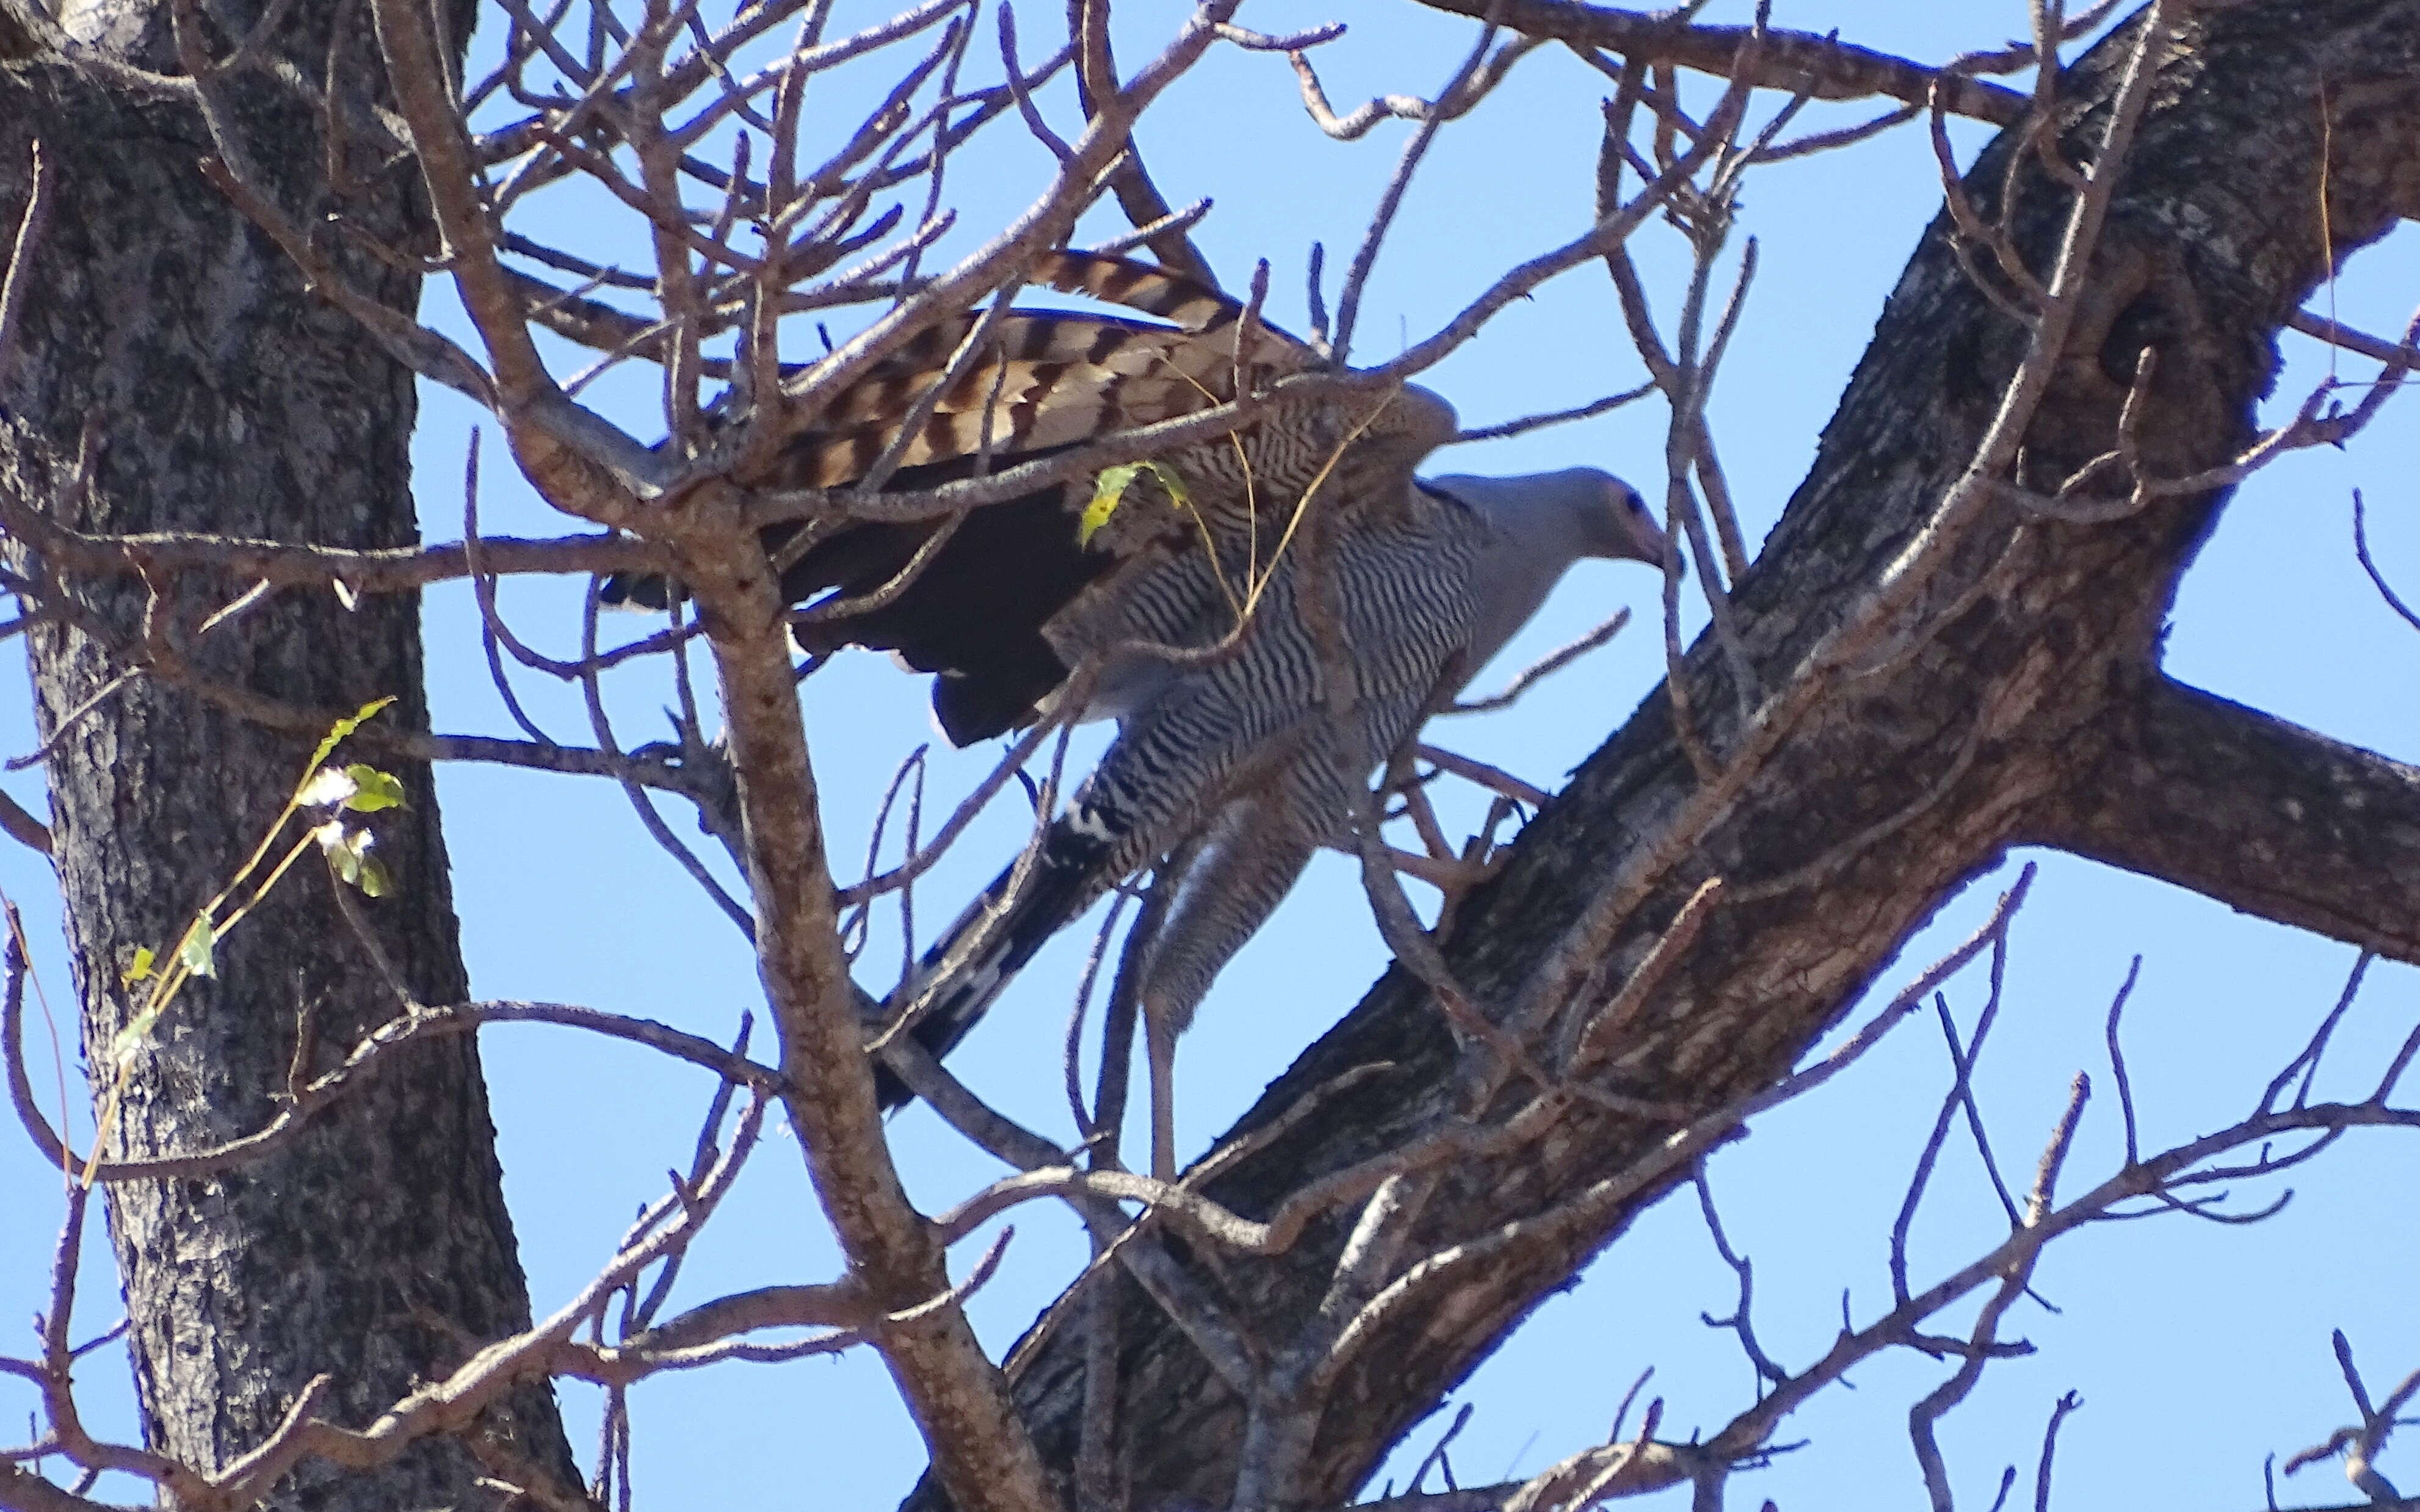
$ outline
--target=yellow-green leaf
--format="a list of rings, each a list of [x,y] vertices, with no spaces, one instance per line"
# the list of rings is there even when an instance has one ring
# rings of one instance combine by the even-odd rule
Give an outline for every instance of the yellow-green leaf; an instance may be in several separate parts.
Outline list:
[[[318,746],[307,765],[307,769],[317,769],[341,741],[354,733],[364,724],[396,700],[391,695],[375,700],[364,705],[355,715],[336,720]]]
[[[156,963],[156,953],[148,947],[139,947],[134,951],[131,964],[121,973],[121,985],[129,985],[148,980],[152,975]]]
[[[1137,476],[1147,473],[1157,481],[1180,509],[1191,510],[1189,492],[1176,471],[1157,461],[1146,461],[1109,467],[1096,475],[1095,491],[1078,519],[1078,546],[1089,545],[1094,535],[1109,521]]]
[[[1159,482],[1176,506],[1189,512],[1193,507],[1188,491],[1182,478],[1174,470],[1156,461],[1142,464]]]
[[[1095,491],[1079,517],[1078,531],[1078,546],[1088,546],[1094,534],[1108,523],[1122,501],[1125,492],[1141,470],[1140,464],[1123,464],[1105,469],[1096,477]]]
[[[354,812],[373,812],[402,806],[405,802],[404,791],[399,779],[391,774],[363,764],[353,764],[344,768],[344,774],[354,785],[355,791],[344,800],[344,806]]]

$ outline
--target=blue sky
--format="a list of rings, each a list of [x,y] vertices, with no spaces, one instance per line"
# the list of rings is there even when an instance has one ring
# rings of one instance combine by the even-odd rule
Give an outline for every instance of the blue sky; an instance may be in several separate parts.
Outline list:
[[[2312,1443],[2349,1416],[2327,1331],[2345,1327],[2377,1388],[2420,1364],[2408,1257],[2420,1242],[2420,1149],[2378,1134],[2297,1172],[2284,1215],[2244,1229],[2168,1219],[2097,1228],[2054,1246],[2037,1282],[2059,1313],[2021,1305],[2008,1326],[2041,1352],[1995,1365],[1943,1432],[1961,1501],[1987,1506],[2007,1462],[2029,1484],[2044,1415],[2065,1389],[2086,1398],[2060,1440],[2061,1504],[2258,1505],[2261,1458]],[[1977,1086],[2005,1165],[2026,1173],[2077,1069],[2102,1070],[2101,1018],[2133,955],[2145,958],[2126,1033],[2151,1147],[2233,1121],[2335,999],[2353,952],[2145,880],[2058,856],[2023,857],[1950,902],[1880,983],[1887,992],[1975,926],[2023,858],[2044,868],[2013,933],[2007,1002]],[[2350,552],[2350,490],[2365,489],[2381,564],[2420,588],[2420,454],[2407,396],[2350,451],[2300,454],[2242,489],[2183,586],[2165,654],[2180,678],[2407,761],[2420,758],[2420,640],[2377,602]],[[644,836],[610,784],[467,766],[441,773],[440,789],[475,993],[589,1003],[724,1038],[759,995],[738,934]],[[1750,536],[1773,524],[1939,194],[1922,135],[1904,129],[1860,148],[1752,175],[1741,214],[1762,265],[1711,412]],[[1668,1433],[1716,1428],[1753,1398],[1739,1350],[1699,1319],[1730,1311],[1733,1283],[1685,1200],[1652,1211],[1453,1395],[1477,1408],[1453,1454],[1466,1484],[1530,1472],[1602,1438],[1621,1390],[1650,1365]],[[1947,1075],[1937,1033],[1915,1022],[1841,1081],[1761,1120],[1711,1166],[1732,1243],[1757,1261],[1759,1331],[1784,1365],[1804,1365],[1830,1344],[1846,1293],[1860,1323],[1880,1310],[1888,1225]],[[689,1146],[710,1088],[701,1075],[563,1031],[506,1026],[483,1039],[513,1214],[541,1314],[584,1281]],[[1506,267],[1572,236],[1588,223],[1602,77],[1549,48],[1437,143],[1378,267],[1357,342],[1366,361],[1424,335]],[[650,1381],[636,1393],[638,1495],[652,1503],[880,1507],[907,1489],[923,1456],[876,1363],[863,1355]],[[1162,102],[1141,140],[1170,200],[1217,199],[1196,238],[1231,285],[1270,259],[1273,318],[1300,327],[1303,257],[1313,239],[1346,260],[1405,129],[1337,145],[1303,119],[1283,60],[1221,49]],[[1182,1047],[1181,1138],[1196,1153],[1362,991],[1385,961],[1349,866],[1327,857],[1226,974]],[[1435,736],[1550,787],[1621,722],[1660,676],[1651,575],[1602,563],[1581,567],[1481,687],[1629,604],[1642,623],[1505,715],[1445,725]],[[1582,270],[1509,312],[1430,378],[1473,424],[1582,402],[1641,378],[1601,270]],[[1903,1411],[1948,1368],[1916,1356],[1877,1360],[1785,1426],[1812,1443],[1733,1487],[1734,1504],[1921,1506]],[[803,696],[839,874],[853,876],[891,770],[929,732],[921,686],[874,656],[845,656],[813,678]],[[833,1256],[784,1134],[771,1139],[685,1271],[680,1296],[832,1274]],[[1318,58],[1339,109],[1376,92],[1432,93],[1469,46],[1474,28],[1395,0],[1248,7],[1244,21],[1273,32],[1342,18],[1353,30]],[[1064,1134],[1057,1048],[1089,931],[1073,931],[1037,960],[956,1062],[980,1088],[1047,1133]],[[1774,19],[1932,62],[2022,31],[2024,7],[1798,0]],[[1645,403],[1597,420],[1447,454],[1434,471],[1515,472],[1592,462],[1653,488],[1664,416]],[[986,1342],[1004,1349],[1078,1261],[1074,1225],[1034,1206],[973,1313]],[[468,591],[427,595],[431,703],[441,731],[510,732],[481,662]],[[1918,1284],[1986,1251],[2005,1230],[1967,1148],[1953,1143],[1914,1242]],[[0,1224],[0,1317],[36,1306],[56,1179],[0,1140],[0,1185],[26,1224]],[[2420,294],[2420,239],[2409,231],[2353,260],[2330,296],[2338,317],[2371,330],[2398,330]],[[1006,135],[954,172],[959,252],[1038,189],[1047,163]],[[427,536],[458,537],[469,406],[433,393],[415,452]],[[913,1195],[939,1208],[998,1172],[914,1110],[892,1125]],[[2420,1003],[2410,968],[2376,966],[2338,1041],[2347,1078],[2401,1038]],[[919,893],[923,939],[996,868],[1025,829],[1002,804]],[[26,906],[52,1001],[70,999],[47,868],[19,850],[0,853],[0,885]],[[563,655],[577,643],[574,589],[513,583],[503,603],[520,631]],[[501,534],[560,529],[490,453],[482,527]],[[628,676],[611,688],[626,743],[660,736],[661,680]],[[2066,1186],[2079,1191],[2116,1160],[2114,1109],[2088,1114]],[[1685,274],[1676,234],[1656,226],[1637,246],[1666,311]],[[649,437],[650,385],[633,372],[598,385],[597,405]],[[1124,16],[1121,63],[1137,67],[1178,10],[1137,4]],[[585,738],[576,697],[533,678],[521,692],[556,734]],[[933,751],[934,806],[987,770],[994,751]],[[2279,414],[2330,369],[2326,352],[2291,340]],[[529,229],[581,239],[606,218],[569,193]],[[2287,1505],[2350,1499],[2327,1466],[2285,1484]],[[125,1421],[123,1375],[101,1356],[87,1389]],[[896,916],[879,914],[862,976],[897,958]],[[32,747],[23,701],[0,705],[0,748]],[[566,1390],[576,1444],[593,1444],[595,1395]],[[816,97],[840,131],[872,77]],[[1967,1026],[1983,999],[1974,972],[1948,992]],[[1400,1478],[1432,1440],[1438,1418],[1388,1470]],[[19,774],[8,790],[40,811],[38,777]],[[99,1286],[86,1292],[89,1329],[113,1316]],[[1813,108],[1809,125],[1839,124],[1866,110]],[[1073,105],[1059,90],[1045,99],[1063,131]],[[459,329],[442,290],[429,318]]]

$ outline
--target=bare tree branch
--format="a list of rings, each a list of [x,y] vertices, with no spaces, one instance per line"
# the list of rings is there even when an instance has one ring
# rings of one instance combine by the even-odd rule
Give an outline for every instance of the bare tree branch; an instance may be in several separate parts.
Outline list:
[[[2153,676],[2132,684],[2090,731],[2097,752],[2091,779],[2063,791],[2028,826],[2032,838],[2200,891],[2241,910],[2341,939],[2397,961],[2420,962],[2420,896],[2403,896],[2420,848],[2420,771],[2172,681]]]
[[[1952,113],[2005,126],[2017,120],[2025,107],[2024,95],[1966,76],[1947,76],[1916,63],[1810,32],[1769,31],[1769,46],[1756,56],[1748,84],[1827,100],[1884,96],[1921,105],[1937,79],[1949,78],[1947,97]],[[1738,79],[1739,49],[1750,27],[1677,23],[1665,14],[1649,14],[1562,0],[1421,0],[1434,8],[1485,20],[1532,38],[1546,39]],[[2005,66],[2023,67],[2029,53]]]

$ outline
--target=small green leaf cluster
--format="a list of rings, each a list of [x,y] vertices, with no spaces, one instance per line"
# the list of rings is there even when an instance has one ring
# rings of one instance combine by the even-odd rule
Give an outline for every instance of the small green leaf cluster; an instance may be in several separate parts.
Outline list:
[[[116,1072],[101,1119],[92,1161],[99,1162],[137,1052],[192,979],[215,977],[215,947],[272,890],[293,864],[317,844],[336,881],[373,898],[388,896],[396,889],[392,874],[372,854],[376,837],[364,825],[347,823],[345,816],[372,814],[405,805],[401,780],[390,773],[359,762],[340,767],[326,764],[337,746],[395,701],[385,697],[335,722],[304,765],[304,775],[243,866],[193,918],[163,966],[158,953],[149,947],[137,948],[120,977],[123,987],[147,986],[143,1002],[113,1039],[110,1055]],[[329,817],[308,827],[271,864],[269,858],[290,819],[309,811],[324,811]],[[249,887],[248,895],[230,909],[227,904]]]

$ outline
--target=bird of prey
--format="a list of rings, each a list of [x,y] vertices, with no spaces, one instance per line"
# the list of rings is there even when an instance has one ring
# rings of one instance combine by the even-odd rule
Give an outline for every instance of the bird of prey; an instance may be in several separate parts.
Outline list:
[[[933,521],[845,521],[768,532],[788,600],[814,606],[798,639],[813,654],[849,644],[884,649],[934,678],[933,705],[942,731],[962,747],[1047,716],[1118,718],[1120,734],[1028,857],[1005,871],[930,951],[889,1010],[936,1057],[954,1047],[1043,942],[1130,876],[1156,866],[1157,925],[1130,943],[1121,978],[1141,1007],[1151,1071],[1155,1174],[1173,1178],[1173,1044],[1219,969],[1272,913],[1320,846],[1345,843],[1367,779],[1530,618],[1569,566],[1586,556],[1666,564],[1668,541],[1634,488],[1587,467],[1519,477],[1415,477],[1420,460],[1457,433],[1453,409],[1427,390],[1396,386],[1278,394],[1237,428],[1127,471],[1122,495],[1083,481]],[[1035,267],[1033,280],[1166,318],[1166,324],[1067,312],[1017,312],[995,321],[991,345],[915,416],[980,317],[944,321],[881,363],[783,449],[759,488],[843,487],[895,451],[894,489],[920,486],[1216,406],[1324,364],[1320,354],[1212,289],[1126,259],[1054,253]],[[662,603],[661,582],[613,581],[607,600]],[[888,1106],[908,1095],[886,1071],[880,1091]]]

